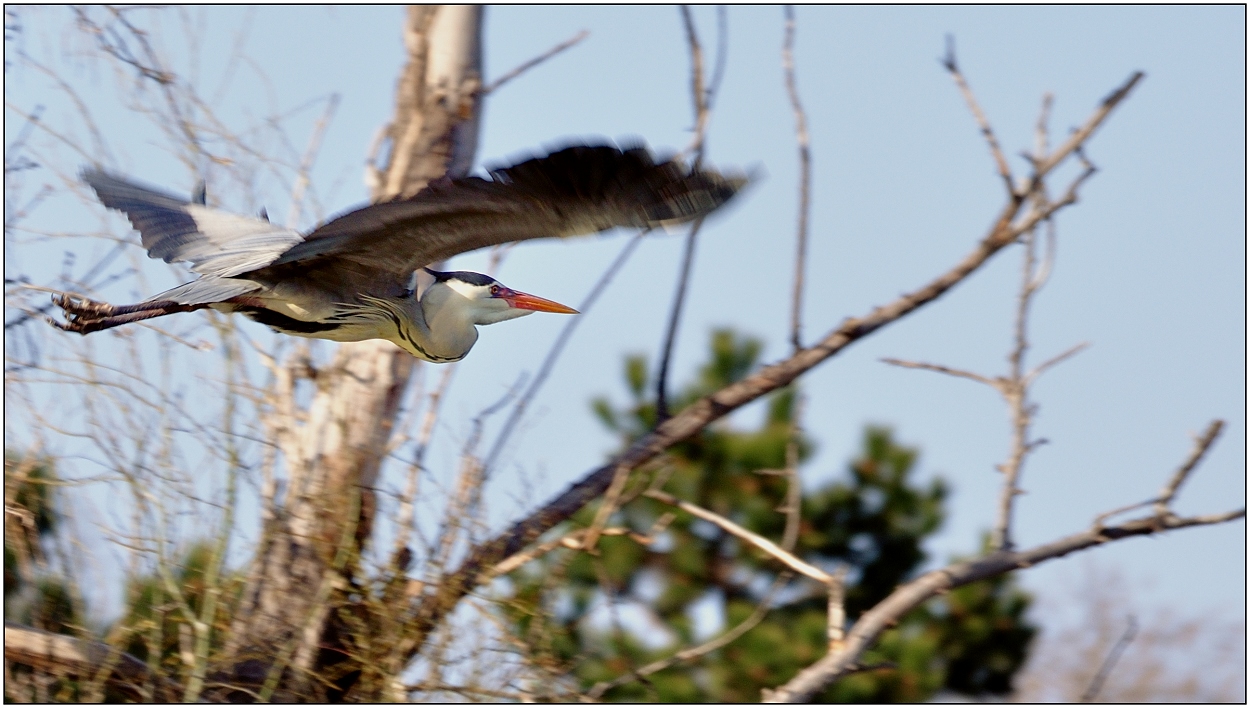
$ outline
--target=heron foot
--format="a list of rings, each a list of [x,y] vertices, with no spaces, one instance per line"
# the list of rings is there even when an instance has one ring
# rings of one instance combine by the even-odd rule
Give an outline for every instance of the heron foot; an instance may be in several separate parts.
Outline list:
[[[62,309],[66,317],[66,322],[60,322],[48,317],[44,319],[60,330],[85,334],[121,324],[112,322],[116,316],[126,309],[102,302],[58,293],[52,297],[53,303]]]
[[[192,311],[205,308],[206,304],[186,305],[171,301],[149,301],[132,305],[118,306],[83,298],[59,294],[53,296],[53,303],[62,308],[66,316],[66,322],[59,322],[50,318],[46,318],[52,325],[64,331],[86,334],[130,323],[175,313]]]
[[[61,294],[52,296],[53,303],[61,308],[70,317],[93,319],[118,314],[116,306],[107,303]]]

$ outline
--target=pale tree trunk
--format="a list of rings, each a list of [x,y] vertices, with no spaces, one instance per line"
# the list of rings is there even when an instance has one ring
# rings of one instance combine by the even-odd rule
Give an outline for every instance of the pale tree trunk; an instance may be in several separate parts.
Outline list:
[[[268,422],[283,456],[287,477],[284,501],[271,507],[262,543],[232,630],[227,656],[235,668],[229,682],[261,687],[263,698],[276,689],[275,698],[340,698],[358,674],[341,647],[341,628],[331,608],[342,607],[360,546],[371,532],[375,502],[373,490],[416,360],[389,342],[372,340],[340,345],[331,365],[313,374],[294,362],[278,371],[274,410]],[[404,29],[408,61],[398,83],[395,117],[384,133],[390,145],[389,156],[371,175],[374,202],[413,195],[430,181],[445,175],[463,176],[471,169],[477,144],[481,79],[481,7],[422,6],[409,8]],[[317,390],[307,411],[297,411],[292,395],[296,377],[312,377]],[[336,691],[309,679],[314,673],[341,684]]]

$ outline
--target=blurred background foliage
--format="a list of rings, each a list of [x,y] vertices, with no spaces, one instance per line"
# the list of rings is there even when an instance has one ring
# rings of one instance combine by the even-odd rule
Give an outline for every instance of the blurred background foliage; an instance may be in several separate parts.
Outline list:
[[[4,619],[58,634],[79,635],[84,631],[83,602],[71,580],[64,575],[60,566],[49,561],[54,552],[54,541],[62,519],[55,504],[58,481],[55,463],[51,458],[6,448],[4,458],[5,500],[4,565]]]
[[[585,690],[706,639],[696,615],[718,607],[723,630],[738,625],[752,614],[782,571],[781,565],[710,523],[679,512],[648,547],[627,536],[602,536],[598,556],[560,550],[514,574],[512,600],[504,605],[518,637],[553,673],[571,672]],[[927,558],[922,546],[944,521],[948,485],[938,476],[925,485],[913,478],[919,450],[898,444],[889,428],[869,427],[864,431],[862,452],[841,478],[805,492],[796,554],[829,572],[842,565],[847,571],[846,611],[850,622],[917,573]],[[1032,599],[1008,576],[963,587],[910,613],[864,656],[865,665],[880,665],[840,681],[819,697],[828,702],[923,702],[946,690],[979,697],[1008,695],[1036,631],[1024,616]],[[758,625],[719,650],[607,691],[607,700],[754,702],[762,689],[781,684],[825,654],[827,601],[823,586],[801,578],[790,582],[770,601],[773,608]],[[763,422],[753,431],[722,423],[673,448],[652,475],[668,476],[662,488],[775,541],[783,535],[786,453],[797,396],[791,387],[770,397]],[[725,328],[713,332],[707,361],[671,404],[675,410],[748,374],[755,367],[763,343]],[[627,444],[654,426],[656,413],[649,368],[643,356],[628,357],[624,375],[633,400],[622,408],[603,398],[593,402],[594,413]],[[615,512],[610,522],[644,534],[671,508],[651,498],[637,497]],[[560,532],[591,525],[596,509],[588,507]],[[813,442],[801,437],[798,447],[800,460],[811,454]]]
[[[201,616],[206,598],[206,576],[215,558],[213,543],[201,540],[189,546],[170,570],[170,578],[179,592],[180,598],[169,592],[167,580],[156,573],[133,576],[127,580],[127,605],[125,614],[110,630],[117,638],[114,643],[123,646],[127,652],[151,665],[162,665],[166,675],[177,676],[184,671],[191,653],[192,629],[186,618],[185,609],[197,617]],[[237,573],[223,578],[220,584],[222,597],[217,601],[210,651],[220,650],[245,579]]]
[[[58,544],[65,541],[57,500],[60,487],[53,458],[15,450],[5,450],[5,489],[4,582],[5,620],[54,633],[87,638],[100,638],[150,665],[162,665],[164,675],[178,676],[185,672],[191,650],[191,629],[180,603],[199,617],[206,597],[205,575],[215,556],[212,542],[192,542],[170,566],[168,581],[156,573],[132,573],[126,582],[126,605],[121,617],[106,623],[90,617],[71,572],[73,564]],[[216,645],[224,634],[243,583],[241,575],[233,574],[226,577],[214,620]],[[79,701],[84,695],[81,681],[57,679],[45,689],[49,701]],[[121,700],[127,696],[107,692],[101,696],[107,701]],[[5,695],[10,700],[29,700],[29,696]],[[177,588],[180,598],[169,592],[170,582]]]
[[[1069,701],[1082,694],[1122,632],[1125,615],[1141,616],[1143,629],[1111,676],[1099,700],[1240,700],[1244,661],[1244,625],[1228,628],[1218,619],[1136,607],[1131,586],[1090,561],[1079,592],[1041,613],[1048,618],[1076,612],[1034,643],[1039,631],[1026,617],[1033,603],[1009,575],[958,588],[905,615],[862,659],[869,669],[847,676],[819,697],[826,702],[916,702],[957,695],[986,699]],[[649,546],[619,535],[601,537],[598,556],[560,549],[510,575],[510,591],[499,605],[523,657],[582,692],[738,625],[751,615],[783,571],[779,564],[711,524],[679,512]],[[191,633],[171,582],[194,615],[200,615],[206,597],[205,576],[215,550],[211,541],[190,542],[168,557],[168,579],[148,569],[129,573],[121,616],[108,620],[89,614],[74,580],[72,560],[65,551],[68,513],[57,506],[62,484],[52,457],[7,449],[5,456],[5,619],[61,634],[101,639],[176,678],[185,676]],[[849,623],[919,571],[928,559],[922,546],[942,526],[949,487],[938,475],[925,484],[915,479],[918,450],[897,442],[888,427],[867,427],[859,454],[835,480],[805,491],[796,554],[829,572],[843,566],[847,573],[846,609]],[[778,540],[784,532],[785,465],[796,391],[787,388],[767,400],[764,418],[752,429],[724,421],[671,451],[663,464],[642,474],[608,524],[647,534],[670,507],[638,494],[660,474],[664,490],[704,506],[765,537]],[[758,625],[718,650],[606,691],[607,701],[753,701],[826,653],[826,600],[822,586],[791,577]],[[760,342],[727,329],[713,332],[707,361],[671,403],[675,410],[753,370],[762,349]],[[656,418],[652,374],[643,356],[625,361],[625,378],[632,401],[620,407],[603,398],[592,403],[595,414],[627,443],[651,428]],[[224,636],[242,586],[242,576],[232,570],[220,585],[214,636]],[[80,701],[91,692],[83,682],[56,679],[43,692],[49,701]],[[592,506],[559,531],[563,534],[591,525],[596,509]],[[797,447],[801,460],[812,453],[814,442],[802,437]],[[107,701],[127,698],[110,690],[99,696]]]

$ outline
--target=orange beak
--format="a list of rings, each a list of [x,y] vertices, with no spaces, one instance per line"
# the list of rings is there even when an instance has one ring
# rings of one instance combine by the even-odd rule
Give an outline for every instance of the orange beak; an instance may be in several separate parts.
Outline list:
[[[564,314],[579,314],[578,311],[557,302],[514,290],[506,290],[495,296],[506,301],[512,308]]]

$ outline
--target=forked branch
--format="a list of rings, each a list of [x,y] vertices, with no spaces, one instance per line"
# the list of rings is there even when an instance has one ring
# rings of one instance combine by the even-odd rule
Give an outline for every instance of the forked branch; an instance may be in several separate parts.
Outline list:
[[[925,285],[859,318],[849,318],[818,342],[692,404],[641,438],[605,466],[595,469],[548,504],[493,539],[473,548],[457,571],[449,575],[437,591],[424,597],[412,620],[413,636],[405,650],[408,657],[418,652],[428,634],[484,576],[497,562],[518,552],[603,493],[620,470],[634,470],[663,453],[669,447],[696,434],[713,421],[788,384],[807,371],[845,350],[848,346],[933,301],[964,280],[1023,233],[1075,201],[1076,190],[1088,174],[1081,175],[1068,188],[1068,198],[1032,208],[1023,214],[1023,201],[1009,198],[980,242],[960,262]],[[1107,115],[1101,106],[1086,125],[1101,123]],[[1137,81],[1136,75],[1117,93],[1126,93]]]
[[[807,702],[834,681],[855,669],[860,657],[884,631],[905,614],[934,596],[967,584],[1033,565],[1109,542],[1137,536],[1144,536],[1187,527],[1219,524],[1245,517],[1245,508],[1222,513],[1180,518],[1165,505],[1160,512],[1114,526],[1102,526],[1101,521],[1106,515],[1100,516],[1089,529],[1025,551],[1000,550],[971,561],[957,563],[929,573],[900,587],[884,600],[863,614],[850,631],[843,646],[801,672],[791,681],[765,696],[767,702]],[[1204,456],[1221,424],[1218,420],[1208,428],[1208,434],[1199,440],[1194,452],[1173,478],[1183,480]]]

